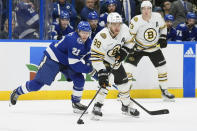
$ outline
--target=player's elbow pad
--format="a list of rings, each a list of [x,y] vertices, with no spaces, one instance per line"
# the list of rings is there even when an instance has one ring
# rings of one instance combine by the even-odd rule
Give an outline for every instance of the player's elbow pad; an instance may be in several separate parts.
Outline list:
[[[167,46],[167,42],[166,35],[162,34],[161,36],[160,34],[160,37],[158,41],[158,45],[159,43],[161,48],[166,48]]]

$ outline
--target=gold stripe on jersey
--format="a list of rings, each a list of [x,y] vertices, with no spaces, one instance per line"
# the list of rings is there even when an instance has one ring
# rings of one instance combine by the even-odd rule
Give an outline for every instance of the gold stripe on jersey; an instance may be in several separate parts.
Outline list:
[[[129,31],[130,34],[132,35],[136,35],[136,33],[133,33]]]
[[[103,60],[91,60],[91,62],[103,62]]]
[[[93,54],[91,54],[91,58],[99,58],[104,59],[104,57],[99,55]]]
[[[167,27],[166,24],[162,26],[158,29],[163,29]]]
[[[91,49],[92,52],[96,54],[98,54],[104,56],[105,56],[105,54],[94,49]]]
[[[143,45],[145,48],[153,46],[158,47],[156,45],[158,44],[156,43],[155,43],[151,45],[145,45],[141,42],[135,38],[135,42],[136,40],[137,44],[141,44],[139,46],[141,45],[143,49]]]

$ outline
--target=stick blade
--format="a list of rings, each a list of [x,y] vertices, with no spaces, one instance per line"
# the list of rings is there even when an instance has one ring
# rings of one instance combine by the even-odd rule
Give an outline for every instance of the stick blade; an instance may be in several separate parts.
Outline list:
[[[152,115],[156,115],[169,114],[169,110],[168,109],[164,109],[162,110],[152,111],[148,112]]]

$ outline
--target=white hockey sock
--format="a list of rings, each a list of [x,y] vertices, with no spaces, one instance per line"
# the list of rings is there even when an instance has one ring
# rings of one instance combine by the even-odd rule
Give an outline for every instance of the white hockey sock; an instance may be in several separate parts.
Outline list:
[[[99,103],[103,104],[104,102],[104,100],[107,94],[108,94],[108,90],[104,88],[101,88],[101,89],[97,96],[95,100],[95,103],[99,102]]]
[[[166,65],[164,65],[156,68],[158,71],[158,77],[159,85],[160,85],[162,89],[167,89],[168,88],[167,81],[168,80],[167,73]]]

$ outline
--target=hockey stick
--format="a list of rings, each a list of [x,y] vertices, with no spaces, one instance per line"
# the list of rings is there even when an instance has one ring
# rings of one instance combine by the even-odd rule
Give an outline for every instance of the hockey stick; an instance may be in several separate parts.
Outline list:
[[[102,88],[101,86],[98,91],[97,91],[95,95],[88,105],[86,109],[85,111],[84,109],[84,111],[79,118],[77,122],[77,124],[84,124],[84,121],[81,119],[82,117],[90,106],[98,94]],[[113,70],[116,65],[117,61],[116,61],[112,68],[110,70],[108,76],[112,73]]]
[[[148,110],[136,101],[132,98],[130,96],[130,100],[131,100],[137,105],[140,107],[146,112],[151,115],[156,115],[169,114],[169,110],[168,109],[164,109],[160,110],[150,111]]]
[[[140,104],[135,100],[134,99],[130,97],[131,101],[135,102],[134,103],[140,107],[146,112],[151,115],[156,115],[169,114],[169,110],[167,109],[158,110],[154,111],[150,111],[148,110]],[[116,89],[118,90],[117,86],[115,84],[111,85]]]

